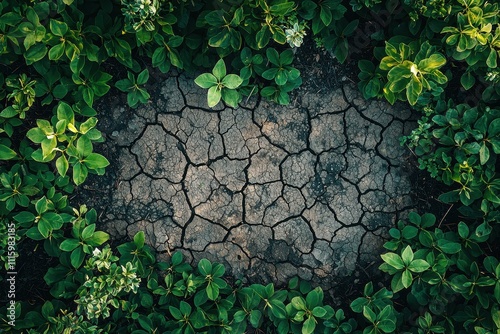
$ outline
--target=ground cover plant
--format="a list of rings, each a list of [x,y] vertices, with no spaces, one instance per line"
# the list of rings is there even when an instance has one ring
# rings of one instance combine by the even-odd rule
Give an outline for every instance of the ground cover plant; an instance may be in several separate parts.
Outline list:
[[[140,0],[104,1],[50,0],[33,2],[0,0],[0,100],[0,218],[0,259],[7,272],[16,272],[16,247],[32,240],[56,261],[42,278],[50,289],[50,297],[43,302],[16,301],[9,275],[4,276],[9,298],[0,313],[0,328],[7,332],[46,333],[244,333],[249,327],[261,332],[296,333],[448,333],[457,332],[496,333],[500,328],[500,267],[497,250],[500,192],[497,156],[500,152],[500,78],[498,62],[500,55],[499,4],[482,0],[416,1],[305,0],[160,1]],[[253,94],[285,105],[303,80],[294,64],[294,49],[301,46],[305,38],[313,38],[320,47],[328,48],[340,63],[348,62],[351,38],[360,24],[370,21],[373,12],[391,18],[391,25],[381,26],[370,35],[368,51],[359,62],[359,89],[366,98],[384,98],[391,103],[406,101],[421,115],[417,128],[401,141],[418,156],[420,167],[451,188],[439,198],[458,207],[460,220],[443,228],[432,213],[414,213],[391,229],[379,269],[391,276],[387,287],[377,288],[375,283],[367,283],[361,296],[336,310],[325,302],[322,290],[294,279],[280,291],[273,284],[245,286],[225,276],[225,267],[202,259],[195,268],[184,262],[181,253],[174,253],[169,263],[158,262],[152,249],[145,243],[142,231],[126,243],[111,248],[108,234],[99,230],[97,212],[84,205],[74,208],[67,197],[87,179],[89,173],[103,175],[110,161],[92,149],[104,138],[96,127],[99,116],[92,105],[114,87],[127,94],[127,102],[132,109],[150,98],[145,86],[152,70],[167,72],[174,68],[193,74],[198,85],[207,90],[207,105],[214,106],[221,101],[232,107]]]

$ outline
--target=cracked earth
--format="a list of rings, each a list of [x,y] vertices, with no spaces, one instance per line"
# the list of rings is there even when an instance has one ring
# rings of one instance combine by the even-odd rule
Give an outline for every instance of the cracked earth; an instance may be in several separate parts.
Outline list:
[[[339,277],[348,277],[378,259],[388,229],[412,207],[409,176],[403,165],[408,152],[399,145],[399,137],[411,130],[410,112],[392,107],[382,102],[362,100],[354,88],[348,85],[328,93],[301,92],[289,107],[256,100],[244,101],[238,109],[226,108],[221,104],[212,109],[207,108],[206,92],[182,76],[172,76],[162,83],[151,103],[133,110],[123,106],[111,111],[115,124],[107,137],[118,153],[116,180],[106,212],[101,217],[106,229],[116,238],[133,235],[140,230],[145,231],[148,243],[156,248],[165,259],[172,251],[179,250],[192,262],[205,258],[225,264],[231,274],[246,281],[283,283],[297,275],[327,288]]]

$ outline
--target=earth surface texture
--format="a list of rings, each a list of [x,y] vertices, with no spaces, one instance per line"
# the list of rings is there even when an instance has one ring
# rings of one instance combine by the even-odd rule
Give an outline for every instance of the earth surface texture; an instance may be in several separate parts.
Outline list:
[[[113,238],[131,237],[139,231],[145,231],[147,242],[160,253],[160,259],[167,259],[173,251],[180,250],[195,265],[202,257],[225,264],[229,274],[248,282],[273,282],[281,285],[296,275],[328,289],[340,278],[357,276],[378,261],[388,229],[412,208],[411,189],[406,162],[409,151],[399,145],[399,138],[413,127],[410,111],[392,107],[380,101],[364,101],[354,86],[346,84],[332,91],[316,93],[308,89],[299,92],[288,107],[254,99],[244,100],[237,109],[226,107],[221,103],[211,110],[207,107],[206,92],[182,75],[172,75],[157,85],[150,103],[133,110],[123,104],[106,111],[108,120],[104,117],[104,130],[108,148],[114,152],[114,180],[109,192],[107,206],[100,216],[101,228],[110,232]]]

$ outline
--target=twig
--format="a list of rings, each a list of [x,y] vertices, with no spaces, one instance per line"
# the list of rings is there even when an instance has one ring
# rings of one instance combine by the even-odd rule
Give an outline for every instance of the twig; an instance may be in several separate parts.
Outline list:
[[[443,221],[446,217],[451,209],[454,205],[453,203],[448,209],[447,211],[440,221],[438,225],[438,227],[439,229]]]

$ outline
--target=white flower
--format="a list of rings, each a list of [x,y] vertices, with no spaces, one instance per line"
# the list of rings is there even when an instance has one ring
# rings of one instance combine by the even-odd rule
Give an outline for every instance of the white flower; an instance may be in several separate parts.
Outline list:
[[[101,253],[100,249],[96,248],[93,250],[93,256],[97,257],[97,255],[98,257]]]
[[[286,39],[290,46],[293,47],[300,47],[303,42],[303,38],[306,34],[305,29],[301,27],[296,21],[293,26],[286,29],[285,28]]]

